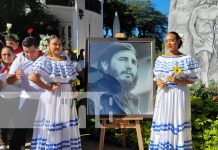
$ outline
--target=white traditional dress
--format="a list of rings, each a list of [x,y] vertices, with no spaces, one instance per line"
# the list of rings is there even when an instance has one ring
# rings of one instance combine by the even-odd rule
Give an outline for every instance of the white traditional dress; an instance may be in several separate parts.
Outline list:
[[[31,145],[31,149],[43,150],[57,150],[61,149],[72,150],[81,150],[81,143],[79,130],[78,123],[77,113],[76,111],[75,104],[72,104],[73,94],[71,85],[69,83],[70,80],[74,80],[78,74],[77,73],[74,65],[71,61],[67,59],[63,61],[56,61],[52,60],[45,56],[38,59],[33,65],[33,72],[37,73],[41,75],[41,79],[47,84],[58,83],[62,83],[61,88],[54,92],[46,91],[41,94],[37,112],[35,121],[34,126],[34,131]]]
[[[158,89],[157,94],[151,130],[151,136],[150,140],[149,149],[154,150],[165,150],[190,149],[192,148],[191,129],[191,108],[188,91],[187,85],[175,85],[173,86],[168,86],[162,89]],[[189,55],[182,55],[180,56],[159,56],[155,63],[154,73],[155,77],[154,80],[159,79],[165,81],[168,75],[173,75],[173,67],[178,66],[181,68],[182,72],[179,77],[181,78],[185,78],[192,81],[196,81],[197,79],[196,73],[199,71],[199,67],[195,60]]]

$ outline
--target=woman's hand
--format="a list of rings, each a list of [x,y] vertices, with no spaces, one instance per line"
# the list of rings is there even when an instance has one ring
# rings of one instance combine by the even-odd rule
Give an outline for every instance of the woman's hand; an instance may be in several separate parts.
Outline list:
[[[61,83],[54,83],[56,84],[52,84],[51,89],[51,90],[49,91],[54,92],[60,88],[61,87]]]
[[[61,83],[57,83],[50,85],[45,84],[40,78],[40,74],[36,73],[32,73],[31,75],[30,73],[29,80],[30,80],[34,83],[40,87],[49,91],[54,92],[60,88],[61,87]]]
[[[162,88],[166,87],[166,82],[163,81],[158,79],[156,82],[158,86],[158,87]]]
[[[168,76],[166,80],[168,81],[166,82],[171,82],[175,84],[185,85],[195,83],[192,81],[187,79],[181,78],[177,78],[173,76]]]
[[[167,76],[166,81],[169,82],[176,84],[180,83],[179,82],[179,79],[174,76]]]
[[[69,82],[71,86],[74,86],[75,83],[74,80],[70,80]]]

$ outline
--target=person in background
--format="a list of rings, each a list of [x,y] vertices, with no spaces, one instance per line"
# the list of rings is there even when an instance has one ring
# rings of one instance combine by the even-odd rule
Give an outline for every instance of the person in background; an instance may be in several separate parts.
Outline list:
[[[80,65],[82,69],[85,69],[85,51],[86,50],[82,49],[81,48],[80,53],[77,60]]]
[[[166,35],[166,39],[165,43],[167,50],[166,54],[159,56],[156,60],[154,70],[154,79],[157,83],[158,87],[153,118],[151,130],[149,149],[192,149],[191,128],[191,106],[188,91],[187,84],[192,84],[198,79],[196,73],[200,70],[197,63],[190,55],[186,55],[180,52],[179,49],[182,45],[182,40],[178,33],[174,32],[170,32]]]
[[[43,92],[43,89],[38,86],[31,81],[28,78],[32,71],[32,66],[35,61],[41,56],[44,54],[42,52],[38,50],[38,41],[33,37],[27,37],[22,41],[23,53],[18,54],[11,66],[8,74],[7,81],[8,84],[16,84],[20,78],[21,82],[21,89],[22,91],[20,97],[19,109],[17,126],[13,133],[11,142],[10,143],[10,149],[13,150],[19,150],[24,149],[24,148],[26,141],[26,136],[28,132],[28,131],[32,131],[34,119],[35,117],[38,104],[38,100],[41,92]]]
[[[66,54],[67,54],[73,63],[75,64],[76,68],[77,71],[79,75],[78,74],[77,78],[75,82],[75,86],[77,88],[73,90],[76,91],[74,90],[79,91],[84,88],[84,72],[81,67],[77,60],[77,50],[65,50],[67,49],[64,50]]]
[[[16,115],[18,112],[18,105],[21,87],[20,89],[20,82],[18,82],[14,85],[11,85],[7,84],[6,79],[8,73],[12,63],[14,60],[16,56],[12,47],[6,46],[1,49],[1,55],[2,59],[3,67],[1,68],[0,81],[2,84],[0,91],[0,102],[1,100],[0,107],[0,128],[2,128],[1,131],[1,137],[3,144],[0,148],[0,149],[4,149],[6,150],[9,143],[9,136],[11,130],[16,124]]]
[[[13,48],[16,55],[22,52],[23,51],[21,47],[19,47],[19,39],[14,36],[15,35],[10,34],[5,36],[5,40],[6,46],[9,46]]]
[[[79,53],[78,58],[76,56],[75,58],[80,66],[81,70],[79,73],[78,80],[80,82],[78,82],[76,87],[78,91],[84,91],[85,85],[84,76],[86,72],[85,69],[85,51],[86,50],[82,49],[80,51],[80,55]],[[76,51],[77,54],[77,50],[72,50],[75,51]]]
[[[67,55],[72,62],[73,59],[73,52],[72,51],[68,49],[64,49],[65,54],[67,54]]]
[[[1,49],[5,46],[4,42],[0,40],[0,49]],[[3,66],[2,59],[0,55],[0,70]]]
[[[6,146],[7,140],[6,140],[4,135],[2,135],[3,133],[2,132],[5,132],[3,130],[5,129],[1,129],[1,131],[0,135],[1,134],[1,138],[2,142],[0,146],[0,150],[5,150],[8,148]],[[1,50],[4,46],[4,43],[0,40],[0,48]],[[3,66],[2,59],[0,61],[0,68],[1,70]],[[2,80],[0,80],[0,90],[2,88],[2,84],[3,84]],[[2,106],[0,103],[0,108]]]
[[[81,150],[81,143],[78,122],[77,114],[76,110],[75,103],[73,103],[73,108],[71,108],[73,98],[73,94],[71,84],[76,78],[77,74],[78,75],[75,64],[70,61],[66,56],[60,55],[63,50],[62,44],[60,38],[54,35],[51,35],[48,40],[48,55],[39,58],[33,65],[32,70],[32,74],[30,74],[29,79],[37,85],[45,90],[41,95],[35,120],[33,137],[32,138],[31,149],[41,150],[42,149],[74,149]]]

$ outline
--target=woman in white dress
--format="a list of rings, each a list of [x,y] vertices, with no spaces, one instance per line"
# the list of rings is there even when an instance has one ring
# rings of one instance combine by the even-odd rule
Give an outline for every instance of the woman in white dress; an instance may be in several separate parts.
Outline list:
[[[77,114],[75,104],[73,104],[73,109],[71,108],[72,104],[73,94],[72,90],[71,83],[75,79],[78,74],[76,71],[75,65],[68,59],[64,56],[61,55],[62,47],[61,40],[57,36],[53,35],[48,39],[48,55],[40,57],[33,65],[33,72],[30,76],[30,80],[42,88],[47,90],[41,94],[34,126],[33,139],[32,137],[31,149],[35,149],[39,150],[44,149],[54,150],[59,149],[64,149],[77,150],[81,149],[81,143],[79,130]]]
[[[175,32],[169,32],[166,36],[166,43],[167,53],[163,55],[158,57],[155,63],[154,72],[155,77],[154,79],[158,86],[158,88],[155,106],[151,131],[151,136],[150,140],[149,149],[153,149],[157,150],[162,149],[166,150],[171,149],[192,149],[191,128],[191,108],[188,91],[187,84],[193,84],[197,79],[196,73],[199,71],[199,67],[195,60],[189,55],[182,54],[178,49],[181,47],[182,43],[181,37]]]

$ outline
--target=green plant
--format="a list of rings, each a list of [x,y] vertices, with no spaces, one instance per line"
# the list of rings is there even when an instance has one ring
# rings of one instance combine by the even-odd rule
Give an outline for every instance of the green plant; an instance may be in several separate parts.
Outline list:
[[[206,149],[210,149],[212,150],[217,148],[217,140],[215,135],[214,137],[214,134],[218,135],[216,128],[216,124],[218,119],[217,117],[218,111],[218,96],[217,98],[218,93],[217,86],[215,81],[210,81],[208,87],[205,87],[204,83],[201,81],[197,82],[197,83],[190,87],[191,100],[192,110],[192,133],[193,145],[193,149],[203,150]]]
[[[214,99],[214,95],[215,96],[218,96],[218,90],[216,82],[213,80],[211,80],[210,79],[209,84],[207,88],[204,83],[201,81],[198,82],[191,87],[190,90],[191,95],[194,96],[202,98],[204,100],[208,99],[216,100],[217,98],[217,97]]]
[[[214,121],[211,120],[211,124],[209,128],[204,131],[205,146],[207,150],[213,150],[218,149],[217,146],[218,148],[217,144],[218,146],[218,117],[217,115],[217,119]]]

